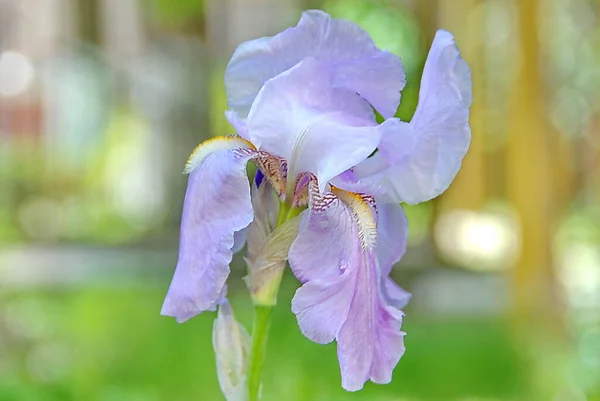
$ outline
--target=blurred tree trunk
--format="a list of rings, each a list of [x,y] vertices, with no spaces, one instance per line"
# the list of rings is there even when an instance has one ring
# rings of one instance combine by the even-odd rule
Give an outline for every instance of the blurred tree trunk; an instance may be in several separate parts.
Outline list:
[[[584,163],[581,167],[583,177],[581,186],[586,189],[585,204],[591,206],[595,206],[600,205],[600,135],[597,133],[600,132],[600,113],[596,113],[591,122],[589,133],[590,139],[583,141],[586,146],[585,150],[588,155]]]
[[[554,130],[553,135],[556,139],[555,143],[556,155],[556,163],[553,164],[554,170],[554,174],[556,178],[556,209],[560,216],[569,208],[570,204],[576,195],[577,188],[582,179],[574,174],[573,156],[574,144],[572,139],[558,131]]]
[[[97,17],[99,6],[99,0],[77,0],[78,19],[77,17],[79,36],[83,41],[97,45],[100,41],[100,23]]]
[[[516,75],[509,94],[507,158],[507,189],[508,199],[514,207],[520,226],[520,252],[512,273],[513,285],[513,304],[512,327],[517,347],[522,350],[522,358],[532,365],[527,381],[540,399],[554,399],[557,393],[566,393],[565,399],[572,399],[568,386],[565,381],[568,357],[566,334],[552,255],[553,242],[560,202],[558,195],[558,182],[556,178],[558,137],[548,126],[543,102],[545,98],[541,79],[538,28],[538,0],[517,2],[518,17],[517,30],[519,44]]]
[[[482,209],[486,200],[486,178],[484,142],[485,135],[483,115],[485,108],[484,85],[485,85],[483,29],[485,15],[479,7],[483,4],[483,0],[465,0],[451,3],[451,10],[444,10],[442,24],[454,34],[457,45],[471,69],[473,88],[473,103],[471,109],[470,122],[472,133],[471,145],[460,170],[454,182],[439,200],[438,207],[440,212],[456,209],[465,209],[477,211]]]
[[[420,44],[422,49],[423,58],[419,66],[419,81],[421,80],[424,64],[436,31],[438,28],[439,4],[439,0],[420,0],[413,2],[414,12],[419,28],[421,40]],[[426,244],[427,253],[431,259],[423,262],[426,264],[439,264],[440,256],[433,234],[439,212],[438,207],[438,199],[435,199],[430,202],[431,206],[431,217],[428,228],[429,236]]]
[[[299,0],[222,0],[218,1],[205,1],[206,17],[207,40],[213,53],[219,62],[226,62],[238,45],[247,40],[273,35],[287,27],[293,25],[297,22],[300,10]]]
[[[552,255],[552,243],[556,220],[556,189],[553,184],[553,178],[556,146],[551,142],[555,139],[546,124],[543,106],[541,76],[539,66],[539,54],[537,0],[518,2],[519,20],[518,25],[520,48],[519,56],[520,61],[510,97],[509,116],[510,120],[508,136],[507,157],[508,198],[516,210],[521,230],[521,252],[514,270],[514,314],[519,320],[528,324],[539,322],[547,329],[557,329],[561,327]]]
[[[139,0],[101,0],[98,6],[96,19],[100,21],[101,25],[102,46],[106,49],[108,55],[118,62],[122,62],[123,58],[138,56],[147,49],[143,17],[142,2]]]
[[[435,33],[439,27],[438,25],[439,15],[438,0],[417,0],[415,7],[415,13],[420,29],[423,41],[422,43],[426,50],[427,51],[434,37]]]
[[[458,2],[450,0],[431,0],[417,2],[416,12],[423,37],[428,51],[435,34],[439,28],[444,28],[452,32],[463,56],[471,68],[473,83],[473,101],[470,120],[473,135],[470,147],[461,169],[453,183],[443,195],[432,202],[433,209],[432,224],[436,223],[439,215],[452,210],[465,209],[477,211],[482,209],[486,199],[483,120],[484,100],[483,92],[484,82],[483,59],[484,55],[482,43],[483,29],[483,13],[472,13],[481,4],[483,0],[465,0]]]

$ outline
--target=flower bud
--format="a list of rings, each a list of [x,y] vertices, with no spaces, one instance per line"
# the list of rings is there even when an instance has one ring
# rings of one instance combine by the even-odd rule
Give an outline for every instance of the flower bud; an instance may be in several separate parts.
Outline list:
[[[281,207],[271,185],[263,181],[261,185],[252,187],[252,201],[255,212],[254,219],[248,228],[248,250],[246,260],[248,267],[248,275],[244,278],[251,294],[254,304],[269,306],[275,305],[277,293],[291,244],[296,237],[300,222],[300,217],[293,218],[276,227],[278,211]]]
[[[221,389],[227,401],[247,401],[246,373],[248,360],[250,341],[249,335],[243,326],[236,320],[229,302],[225,299],[218,307],[218,314],[213,326],[213,347],[215,352],[218,377]]]
[[[245,258],[248,265],[248,275],[244,278],[249,289],[255,305],[267,305],[271,306],[276,304],[276,297],[279,285],[288,256],[289,248],[296,237],[301,219],[298,216],[277,227],[270,235],[265,238],[262,248],[253,259]]]

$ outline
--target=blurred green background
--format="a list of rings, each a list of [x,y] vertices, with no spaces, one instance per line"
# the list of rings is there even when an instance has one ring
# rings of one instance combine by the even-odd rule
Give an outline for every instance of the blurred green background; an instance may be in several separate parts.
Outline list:
[[[600,2],[596,0],[125,0],[0,0],[0,401],[76,400],[97,401],[221,400],[211,343],[213,313],[206,313],[182,325],[158,314],[177,258],[179,216],[187,178],[180,172],[193,146],[212,135],[233,133],[222,115],[226,107],[222,72],[237,43],[273,33],[296,23],[303,8],[322,8],[335,16],[353,20],[370,32],[379,46],[401,55],[409,78],[399,116],[409,119],[416,107],[421,69],[436,28],[450,29],[473,72],[472,145],[455,183],[444,195],[426,204],[406,208],[411,228],[408,253],[392,273],[397,282],[414,294],[405,319],[407,352],[396,369],[392,385],[367,384],[362,392],[348,394],[341,389],[334,344],[319,346],[301,336],[289,306],[298,282],[286,275],[272,329],[263,387],[264,400],[475,401],[600,401],[600,22]],[[252,307],[241,280],[245,266],[236,258],[229,292],[238,318],[249,327]]]

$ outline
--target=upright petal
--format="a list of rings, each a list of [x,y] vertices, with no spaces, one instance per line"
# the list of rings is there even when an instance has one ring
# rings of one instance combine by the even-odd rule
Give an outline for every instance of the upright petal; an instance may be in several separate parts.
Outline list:
[[[336,187],[350,192],[359,193],[367,193],[374,197],[385,196],[386,194],[386,189],[378,183],[374,183],[360,180],[354,171],[351,169],[345,171],[339,175],[330,180],[330,184]],[[370,159],[370,158],[358,164],[361,165]]]
[[[238,135],[243,138],[248,138],[248,129],[246,123],[245,118],[241,118],[236,111],[232,110],[227,110],[225,113],[225,117],[235,130]]]
[[[247,179],[245,166],[252,153],[236,149],[232,150],[223,149],[203,157],[202,161],[196,164],[189,177],[182,215],[179,256],[174,276],[162,309],[161,314],[176,317],[178,322],[182,322],[209,308],[219,297],[230,271],[229,264],[232,258],[235,232],[243,229],[249,225],[253,218],[249,184]]]
[[[332,87],[332,76],[316,59],[306,59],[287,71],[268,81],[261,90],[252,106],[248,118],[248,139],[259,148],[288,161],[288,175],[295,179],[296,173],[307,172],[314,173],[317,177],[322,190],[329,180],[368,157],[379,143],[380,133],[378,126],[371,118],[372,111],[361,99],[358,95]]]
[[[312,10],[303,13],[297,26],[286,30],[273,37],[266,37],[246,42],[238,46],[229,63],[225,75],[225,82],[229,106],[243,117],[247,115],[256,96],[265,82],[292,67],[304,59],[311,57],[323,61],[323,67],[333,72],[335,86],[359,94],[386,118],[394,115],[400,101],[400,92],[405,84],[405,76],[402,64],[398,57],[386,51],[379,50],[365,31],[353,22],[331,18],[324,11]]]
[[[401,122],[397,119],[389,119],[382,124],[382,138],[376,154],[353,170],[362,181],[387,185],[389,199],[397,202],[418,203],[432,199],[446,190],[456,175],[470,143],[469,110],[472,100],[470,71],[466,63],[461,57],[451,34],[440,30],[436,35],[425,65],[421,86],[418,106],[414,116],[410,123]]]
[[[302,332],[311,340],[322,344],[337,339],[343,387],[350,391],[360,390],[368,379],[378,383],[390,382],[392,372],[404,351],[403,334],[400,330],[403,312],[388,304],[382,292],[382,277],[375,251],[376,237],[374,212],[371,207],[361,196],[337,190],[336,195],[329,193],[322,195],[311,193],[311,204],[297,238],[290,250],[290,265],[294,273],[304,284],[296,293],[292,303],[292,310],[296,315]]]

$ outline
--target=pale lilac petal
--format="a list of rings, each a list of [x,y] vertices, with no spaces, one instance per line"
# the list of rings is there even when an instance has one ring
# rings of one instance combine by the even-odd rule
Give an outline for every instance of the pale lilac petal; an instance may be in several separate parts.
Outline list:
[[[376,249],[376,253],[381,267],[383,275],[388,275],[391,271],[393,264],[397,263],[405,253],[408,235],[408,222],[402,206],[396,203],[386,203],[378,202],[377,207],[378,214],[377,219],[377,225],[378,237]]]
[[[363,181],[359,179],[352,169],[345,171],[339,175],[330,180],[330,184],[336,187],[350,192],[359,193],[365,193],[377,197],[386,195],[386,190],[380,183]],[[371,159],[367,159],[359,164],[360,165]]]
[[[456,175],[470,143],[469,110],[472,100],[470,71],[466,63],[461,57],[451,34],[445,31],[438,31],[435,38],[425,65],[421,86],[418,106],[414,116],[410,123],[401,122],[397,119],[389,119],[382,124],[382,137],[378,152],[355,169],[356,174],[363,181],[385,185],[389,192],[389,199],[399,202],[418,203],[434,198],[446,190]]]
[[[387,304],[394,307],[398,309],[402,309],[407,306],[412,296],[411,294],[399,286],[391,277],[387,276],[382,278],[382,294]]]
[[[345,205],[329,192],[315,200],[315,196],[311,198],[311,206],[309,210],[303,212],[302,220],[297,237],[290,248],[289,255],[290,266],[297,279],[303,283],[315,280],[321,280],[330,281],[339,279],[347,266],[340,265],[340,261],[353,250],[353,244],[355,240],[351,235],[354,229],[351,213]]]
[[[237,112],[228,109],[225,113],[225,117],[235,130],[238,135],[244,139],[248,139],[248,130],[247,125],[245,119],[240,118]]]
[[[227,302],[227,297],[228,289],[226,283],[221,290],[220,294],[219,295],[215,301],[206,309],[206,311],[210,311],[212,312],[217,311],[218,306],[222,305],[225,302]]]
[[[348,317],[348,313],[353,294],[352,290],[354,285],[353,279],[349,273],[342,273],[338,279],[330,281],[324,280],[317,280],[309,281],[297,290],[292,302],[292,312],[296,315],[301,332],[312,341],[321,344],[329,343],[334,340],[337,334]]]
[[[380,292],[380,277],[376,268],[376,259],[374,255],[365,255],[356,271],[356,289],[353,295],[353,300],[348,314],[348,318],[338,334],[338,354],[342,376],[342,386],[349,391],[361,390],[367,379],[380,384],[390,383],[393,370],[404,353],[405,349],[403,339],[404,333],[400,331],[403,313],[387,304]]]
[[[248,232],[248,228],[247,227],[243,229],[235,232],[234,235],[234,244],[232,248],[232,251],[234,254],[240,251],[244,246],[246,244]]]
[[[228,65],[225,75],[225,83],[229,106],[243,117],[247,115],[254,100],[260,89],[268,80],[289,69],[304,59],[311,57],[323,62],[323,67],[331,71],[334,77],[334,85],[339,88],[344,88],[353,93],[358,93],[386,118],[394,115],[400,101],[400,92],[405,84],[405,76],[402,64],[399,58],[391,53],[377,49],[369,35],[354,22],[330,18],[328,14],[318,10],[311,10],[304,12],[297,26],[286,30],[273,37],[267,37],[249,41],[242,44],[237,48]]]
[[[351,213],[339,200],[330,196],[322,202],[322,207],[314,207],[303,214],[303,221],[296,238],[289,251],[290,267],[295,275],[304,285],[298,289],[292,302],[292,311],[297,317],[301,331],[306,337],[318,343],[327,343],[333,340],[346,319],[352,296],[354,283],[348,269],[349,261],[345,261],[347,255],[352,253],[355,240],[350,234],[354,231]]]
[[[388,304],[400,309],[404,308],[408,303],[412,295],[396,284],[389,276],[393,266],[396,263],[401,259],[405,252],[408,235],[408,222],[402,206],[396,203],[384,203],[378,203],[378,219],[377,223],[378,237],[376,252],[381,269],[382,277],[382,292]]]
[[[218,299],[230,271],[229,264],[232,258],[235,232],[243,229],[249,225],[253,218],[249,184],[247,179],[245,166],[249,158],[248,154],[232,150],[219,150],[207,156],[190,174],[182,215],[179,258],[173,279],[162,308],[161,314],[175,317],[180,323],[207,309]]]
[[[381,303],[378,307],[377,318],[375,322],[377,329],[373,331],[375,336],[374,357],[371,365],[370,378],[371,381],[378,384],[386,384],[391,382],[393,370],[403,355],[405,351],[404,339],[405,333],[400,330],[404,314],[399,310]],[[340,333],[340,343],[344,344],[344,333]],[[355,326],[355,322],[349,322]]]
[[[341,64],[335,69],[335,85],[354,90],[368,101],[385,119],[394,116],[400,103],[400,91],[405,87],[405,75],[400,59],[396,56],[386,51],[381,51],[376,54],[357,60]]]
[[[306,59],[294,67],[267,82],[258,95],[247,119],[249,140],[260,149],[287,160],[288,164],[288,175],[294,177],[299,173],[308,172],[316,174],[322,190],[329,180],[368,157],[374,150],[379,142],[380,132],[375,122],[368,118],[372,111],[359,97],[333,88],[331,82],[331,76],[315,59]]]
[[[382,277],[372,239],[375,222],[371,207],[356,194],[351,194],[343,202],[330,192],[322,196],[311,194],[311,204],[297,238],[290,250],[290,265],[293,271],[304,284],[296,293],[292,306],[302,332],[313,341],[323,343],[336,339],[338,343],[338,355],[342,377],[342,385],[346,390],[353,391],[360,390],[368,379],[378,383],[386,383],[390,381],[393,369],[404,352],[403,334],[400,330],[403,312],[388,304],[382,288]]]

